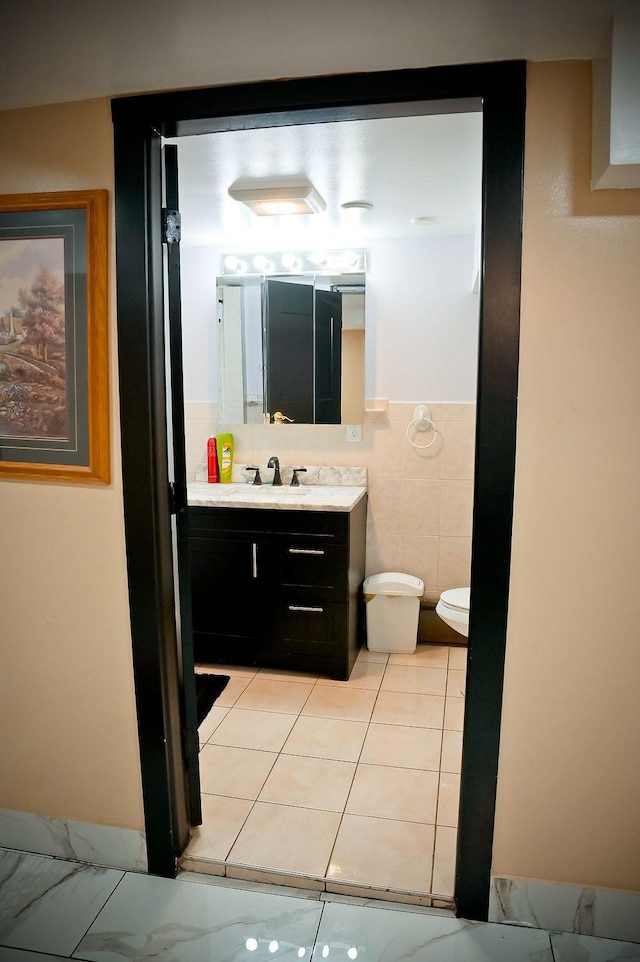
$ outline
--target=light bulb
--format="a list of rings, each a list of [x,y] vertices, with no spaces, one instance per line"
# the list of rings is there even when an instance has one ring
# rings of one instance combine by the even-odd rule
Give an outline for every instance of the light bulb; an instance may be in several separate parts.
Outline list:
[[[279,944],[277,940],[272,940],[269,944],[268,948],[270,953],[276,953],[279,947]]]
[[[225,257],[224,264],[225,268],[232,270],[236,270],[239,262],[238,258],[234,255],[229,255]]]
[[[270,260],[265,255],[259,254],[254,257],[252,262],[254,267],[258,270],[262,272],[266,272],[272,269],[273,266]]]
[[[347,951],[347,955],[349,959],[353,960],[357,959],[358,955],[358,951],[356,947],[350,947]]]
[[[297,257],[292,253],[286,253],[281,256],[281,261],[284,267],[288,269],[294,270],[298,268],[300,263]]]
[[[246,941],[245,946],[248,951],[252,952],[256,950],[258,946],[258,941],[254,938],[248,938]]]

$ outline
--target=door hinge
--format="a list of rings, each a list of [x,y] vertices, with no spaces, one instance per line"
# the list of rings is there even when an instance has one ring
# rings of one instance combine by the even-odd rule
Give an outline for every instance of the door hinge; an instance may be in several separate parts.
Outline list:
[[[162,209],[162,221],[163,243],[170,245],[181,242],[181,216],[179,211],[165,208]]]
[[[195,730],[183,729],[181,733],[182,737],[183,751],[185,758],[189,758],[198,755],[199,751],[199,743],[198,732]]]

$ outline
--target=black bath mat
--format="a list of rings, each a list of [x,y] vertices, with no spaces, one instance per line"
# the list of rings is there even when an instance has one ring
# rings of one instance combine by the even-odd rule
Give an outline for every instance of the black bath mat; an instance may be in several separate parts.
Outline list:
[[[196,683],[196,699],[198,727],[199,727],[210,711],[212,706],[226,686],[230,679],[230,676],[205,673],[196,673],[195,677]]]

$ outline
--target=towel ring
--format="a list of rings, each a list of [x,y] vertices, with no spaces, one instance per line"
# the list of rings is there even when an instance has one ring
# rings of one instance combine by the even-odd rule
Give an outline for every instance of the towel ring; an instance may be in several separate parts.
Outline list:
[[[425,415],[428,410],[427,405],[418,405],[414,412],[414,417],[407,426],[406,431],[407,441],[416,449],[422,450],[431,447],[435,442],[438,436],[438,431],[434,421]],[[431,441],[426,444],[421,445],[415,443],[410,436],[410,429],[415,425],[417,430],[423,432],[428,430],[428,425],[432,428],[434,435]]]

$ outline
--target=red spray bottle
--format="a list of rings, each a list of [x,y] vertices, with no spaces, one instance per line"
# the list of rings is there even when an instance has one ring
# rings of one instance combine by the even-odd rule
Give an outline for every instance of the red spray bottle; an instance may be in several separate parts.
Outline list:
[[[207,444],[207,459],[208,481],[210,483],[219,483],[219,471],[217,451],[217,443],[215,437],[209,437]]]

